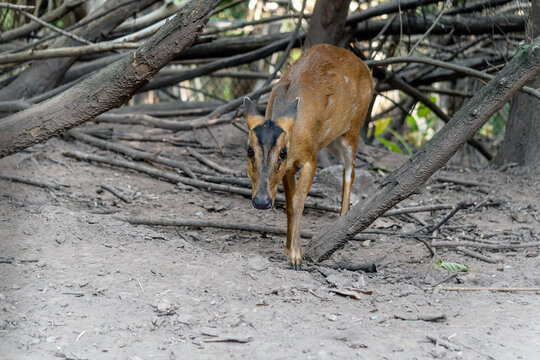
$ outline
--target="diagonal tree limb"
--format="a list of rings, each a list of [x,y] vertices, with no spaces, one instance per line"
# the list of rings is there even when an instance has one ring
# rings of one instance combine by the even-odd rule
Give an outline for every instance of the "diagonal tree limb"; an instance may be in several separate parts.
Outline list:
[[[401,167],[390,174],[379,187],[377,192],[361,204],[354,207],[346,214],[330,225],[322,229],[310,242],[305,253],[306,258],[319,262],[327,258],[356,234],[364,229],[393,206],[409,196],[424,183],[437,170],[445,164],[458,149],[480,129],[482,125],[522,87],[540,73],[540,36],[528,46],[520,51],[504,69],[500,71],[494,79],[485,86],[464,106],[454,115],[449,123],[440,131],[421,149],[410,158]]]
[[[8,155],[59,134],[113,108],[120,106],[145,85],[157,71],[167,64],[193,42],[208,20],[211,12],[222,0],[193,0],[175,17],[131,55],[123,58],[103,69],[93,76],[58,95],[29,109],[3,119],[0,123],[0,157]]]

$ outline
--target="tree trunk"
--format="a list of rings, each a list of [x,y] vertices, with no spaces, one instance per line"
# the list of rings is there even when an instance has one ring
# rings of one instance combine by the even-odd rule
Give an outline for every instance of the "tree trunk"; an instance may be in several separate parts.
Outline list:
[[[482,125],[520,89],[529,81],[540,73],[540,36],[531,45],[519,52],[503,70],[474,96],[455,114],[447,125],[431,140],[398,169],[391,173],[382,183],[376,193],[362,203],[354,207],[346,214],[330,225],[324,228],[311,240],[305,253],[306,258],[318,262],[328,258],[331,254],[355,235],[366,228],[374,221],[393,206],[410,195],[424,183],[433,173],[444,165],[458,149],[480,129]]]
[[[77,59],[76,58],[57,58],[32,62],[30,67],[17,76],[9,85],[0,90],[0,101],[28,98],[56,87],[61,81],[66,72]],[[127,18],[134,15],[136,12],[156,2],[157,0],[125,1],[127,0],[115,0],[108,1],[97,11],[103,15],[76,30],[72,31],[72,33],[87,40],[94,41],[101,37],[106,35]],[[49,48],[67,47],[82,44],[75,40],[61,36],[59,36]],[[97,14],[89,14],[83,21],[89,17],[93,17]]]
[[[179,14],[165,25],[136,51],[105,68],[95,75],[53,98],[4,119],[0,123],[0,158],[57,135],[68,129],[81,124],[104,112],[121,105],[146,84],[156,72],[168,63],[193,42],[208,20],[210,13],[222,0],[193,0]]]
[[[304,48],[306,50],[317,44],[325,43],[327,44],[338,45],[343,36],[345,24],[347,17],[349,6],[351,0],[317,0],[315,6],[313,13],[310,20],[309,27]]]
[[[518,93],[512,100],[505,136],[500,152],[497,156],[495,162],[500,164],[505,163],[516,163],[524,166],[534,171],[540,171],[540,100],[527,94],[522,93]],[[527,36],[529,40],[540,36],[540,1],[532,1],[532,5],[529,15],[529,25],[527,29]],[[534,88],[540,88],[540,76],[538,76],[528,85]]]

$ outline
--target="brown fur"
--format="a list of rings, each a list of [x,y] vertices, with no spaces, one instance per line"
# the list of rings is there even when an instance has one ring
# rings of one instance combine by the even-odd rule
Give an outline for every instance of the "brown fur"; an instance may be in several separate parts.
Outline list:
[[[253,129],[263,123],[265,119],[256,113],[250,105],[244,112],[249,131],[248,145],[254,148],[255,156],[253,160],[248,158],[250,176],[252,180],[253,195],[270,195],[273,203],[279,182],[283,182],[286,200],[287,224],[287,238],[286,251],[290,256],[291,265],[296,268],[301,264],[302,252],[299,233],[305,198],[311,186],[316,169],[318,151],[326,147],[344,163],[341,216],[348,211],[350,204],[350,193],[354,175],[355,156],[361,127],[366,116],[373,93],[374,85],[370,71],[364,63],[349,51],[330,45],[317,45],[302,55],[299,60],[292,64],[272,91],[266,112],[266,118],[274,121],[283,130],[266,159],[266,168],[262,166],[264,160]],[[287,111],[298,97],[299,103],[296,116]],[[288,148],[287,160],[283,161],[278,158],[282,148]],[[267,189],[259,189],[261,183],[267,183]],[[295,174],[300,171],[298,183],[296,185]]]

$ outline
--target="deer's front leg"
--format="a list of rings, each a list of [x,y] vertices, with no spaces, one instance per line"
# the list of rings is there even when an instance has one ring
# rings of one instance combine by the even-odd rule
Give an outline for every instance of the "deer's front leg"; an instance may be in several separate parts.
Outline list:
[[[316,158],[313,160],[303,165],[301,170],[300,175],[292,201],[292,215],[290,220],[288,214],[288,234],[290,226],[289,221],[292,223],[292,237],[289,252],[291,267],[295,270],[299,270],[302,262],[302,250],[300,236],[301,221],[305,200],[313,181],[316,170]]]
[[[295,173],[291,173],[289,174],[285,174],[282,181],[284,189],[286,203],[287,225],[287,239],[285,253],[290,255],[291,251],[291,247],[293,236],[294,211],[293,204],[293,199],[296,187]]]

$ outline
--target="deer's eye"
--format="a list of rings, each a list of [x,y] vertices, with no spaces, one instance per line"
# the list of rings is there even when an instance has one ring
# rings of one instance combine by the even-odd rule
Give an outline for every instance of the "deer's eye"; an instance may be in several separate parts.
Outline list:
[[[286,160],[288,152],[287,147],[283,147],[285,148],[282,148],[279,154],[279,159],[283,161],[284,160]]]
[[[251,159],[255,158],[254,157],[254,150],[252,146],[249,146],[247,149],[247,156]]]

